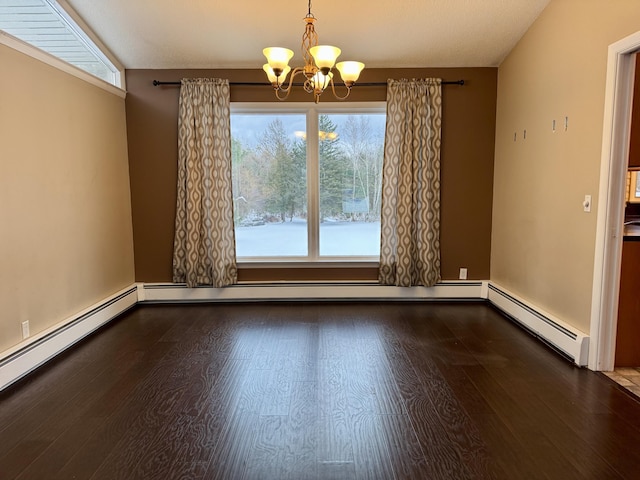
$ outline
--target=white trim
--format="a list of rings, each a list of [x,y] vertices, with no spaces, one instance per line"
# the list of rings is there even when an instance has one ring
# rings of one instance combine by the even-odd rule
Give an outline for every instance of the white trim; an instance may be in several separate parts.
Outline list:
[[[113,54],[84,21],[73,9],[66,0],[44,0],[52,9],[56,11],[78,38],[96,58],[98,58],[113,74],[114,85],[126,91],[124,67]]]
[[[121,98],[126,98],[126,91],[103,80],[79,68],[65,62],[60,59],[21,40],[1,30],[0,31],[0,44],[4,45],[39,61],[87,82]]]
[[[201,287],[197,288],[188,288],[183,284],[144,283],[145,297],[142,303],[151,302],[248,301],[289,300],[293,301],[310,300],[454,300],[468,299],[480,300],[484,282],[480,281],[453,281],[440,283],[432,287],[400,287],[361,283],[324,284],[310,283],[275,283],[234,285],[222,288]]]
[[[627,168],[630,118],[635,64],[632,54],[640,49],[640,31],[609,46],[605,98],[598,211],[597,220],[590,330],[592,346],[589,357],[589,368],[598,371],[612,370],[614,365],[622,242],[625,173]]]
[[[46,330],[30,338],[10,349],[0,353],[0,391],[18,380],[88,335],[95,330],[138,303],[138,285],[132,285],[101,301]]]
[[[489,290],[488,285],[489,287],[489,282],[487,281],[485,282],[483,282],[483,283],[481,291],[481,298],[486,299],[490,298],[489,297]]]
[[[137,288],[137,301],[140,302],[144,301],[145,299],[145,294],[144,283],[138,283],[136,284]]]
[[[319,148],[320,144],[319,135],[319,114],[317,110],[309,107],[306,111],[306,123],[307,145],[306,151],[307,213],[308,218],[307,225],[307,238],[308,256],[307,261],[312,262],[319,260],[320,242],[320,167]]]
[[[307,102],[290,102],[278,104],[271,102],[231,102],[230,109],[233,124],[233,115],[297,115],[305,117],[306,139],[307,143],[306,156],[307,217],[307,254],[293,257],[279,256],[238,256],[238,264],[245,265],[249,264],[256,265],[262,262],[268,269],[277,264],[286,264],[293,268],[304,267],[311,264],[315,265],[344,262],[355,264],[365,262],[379,262],[379,255],[369,255],[337,256],[320,255],[320,192],[319,149],[320,145],[319,134],[319,115],[329,114],[344,115],[369,114],[386,115],[386,101],[349,103],[337,102],[327,102],[320,104],[315,104]]]
[[[587,365],[589,349],[589,336],[539,308],[511,293],[491,281],[488,286],[488,298],[491,303],[507,315],[515,320],[549,344],[571,358],[579,366]]]

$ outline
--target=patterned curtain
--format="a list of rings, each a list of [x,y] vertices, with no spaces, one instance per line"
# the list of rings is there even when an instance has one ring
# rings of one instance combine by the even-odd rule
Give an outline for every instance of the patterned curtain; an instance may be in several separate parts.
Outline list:
[[[178,128],[178,173],[173,265],[173,282],[186,283],[189,288],[199,285],[210,285],[220,287],[236,283],[237,277],[231,182],[231,155],[229,81],[220,79],[182,79],[180,92]]]
[[[384,153],[381,222],[381,244],[379,282],[384,285],[408,286],[417,285],[432,286],[440,280],[440,156],[441,130],[441,79],[407,80],[389,80],[388,82],[386,128]]]

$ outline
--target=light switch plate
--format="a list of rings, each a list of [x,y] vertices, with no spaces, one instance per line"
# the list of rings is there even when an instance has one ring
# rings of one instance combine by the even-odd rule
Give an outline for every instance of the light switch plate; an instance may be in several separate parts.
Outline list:
[[[591,195],[585,195],[583,203],[583,206],[584,212],[591,212],[591,207],[592,199]]]

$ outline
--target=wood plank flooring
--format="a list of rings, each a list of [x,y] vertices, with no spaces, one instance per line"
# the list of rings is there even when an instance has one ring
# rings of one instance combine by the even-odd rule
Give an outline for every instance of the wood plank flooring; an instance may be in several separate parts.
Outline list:
[[[271,303],[140,306],[0,394],[0,479],[349,479],[640,479],[640,401],[603,375],[573,365],[483,303]]]

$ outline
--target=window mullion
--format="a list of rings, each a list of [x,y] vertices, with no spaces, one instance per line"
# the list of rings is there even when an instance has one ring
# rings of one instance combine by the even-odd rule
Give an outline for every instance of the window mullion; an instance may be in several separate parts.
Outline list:
[[[308,252],[309,260],[317,260],[319,256],[319,162],[318,113],[316,109],[312,108],[307,111],[307,122],[306,126],[307,130],[307,184],[308,200],[307,215],[308,237]]]

